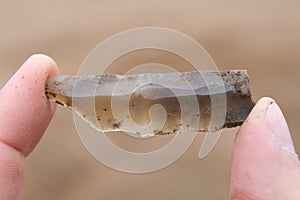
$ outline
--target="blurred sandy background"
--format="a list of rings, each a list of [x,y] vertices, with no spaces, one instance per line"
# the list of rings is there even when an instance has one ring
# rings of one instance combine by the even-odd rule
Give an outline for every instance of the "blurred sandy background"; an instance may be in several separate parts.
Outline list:
[[[0,86],[2,86],[26,59],[33,53],[45,53],[54,58],[59,66],[61,74],[75,74],[87,54],[100,42],[112,35],[128,29],[146,26],[156,26],[174,29],[189,35],[203,45],[212,57],[220,69],[237,68],[246,68],[249,72],[253,92],[256,100],[263,96],[272,96],[281,106],[289,123],[297,151],[300,152],[300,137],[298,133],[300,126],[298,121],[300,108],[299,104],[300,96],[298,91],[300,68],[300,2],[295,0],[279,1],[183,1],[134,0],[130,1],[113,0],[90,1],[67,1],[14,1],[0,1]],[[22,196],[23,200],[41,199],[45,200],[60,199],[68,200],[91,199],[121,199],[126,200],[147,199],[229,199],[230,163],[234,137],[238,129],[226,130],[211,154],[203,160],[196,158],[204,135],[198,137],[188,152],[174,164],[169,167],[154,173],[139,175],[120,173],[104,166],[94,159],[85,149],[81,143],[75,129],[71,111],[60,107],[41,142],[27,160],[27,176],[25,189]],[[172,65],[172,60],[164,60],[164,56],[159,57],[147,57],[146,53],[143,58],[136,56],[135,64],[141,61],[159,61]]]

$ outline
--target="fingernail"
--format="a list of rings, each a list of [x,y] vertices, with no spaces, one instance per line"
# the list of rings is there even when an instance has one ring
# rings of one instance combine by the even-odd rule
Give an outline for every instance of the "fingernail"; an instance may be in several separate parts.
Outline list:
[[[284,116],[281,110],[277,104],[276,105],[275,101],[271,101],[269,107],[267,108],[266,119],[267,124],[269,129],[271,132],[273,141],[278,145],[279,145],[281,149],[288,151],[291,153],[295,154],[295,151],[293,143],[288,126]]]

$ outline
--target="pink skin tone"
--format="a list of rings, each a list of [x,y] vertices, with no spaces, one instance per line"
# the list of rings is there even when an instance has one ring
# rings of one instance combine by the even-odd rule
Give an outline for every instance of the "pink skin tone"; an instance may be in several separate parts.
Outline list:
[[[55,111],[56,107],[53,103],[48,101],[44,92],[45,82],[48,76],[52,76],[58,74],[58,70],[54,61],[49,57],[42,55],[35,55],[30,57],[0,91],[0,177],[0,199],[10,200],[17,199],[19,196],[24,184],[24,179],[25,157],[29,155],[39,141],[47,127]]]
[[[286,121],[279,107],[272,98],[261,98],[241,128],[236,138],[232,157],[231,180],[231,199],[264,200],[272,199],[273,200],[295,200],[300,199],[300,165],[297,154],[295,152],[293,144]]]
[[[262,98],[257,104],[238,133],[235,141],[232,159],[232,166],[231,189],[230,193],[231,199],[252,200],[300,199],[300,164],[292,142],[288,127],[281,111],[275,101],[269,98]],[[44,87],[47,77],[58,74],[58,70],[54,61],[50,58],[44,55],[35,55],[30,57],[0,91],[0,199],[12,200],[18,199],[24,185],[25,159],[35,147],[39,141],[47,127],[55,111],[56,107],[54,103],[48,101],[44,93]]]

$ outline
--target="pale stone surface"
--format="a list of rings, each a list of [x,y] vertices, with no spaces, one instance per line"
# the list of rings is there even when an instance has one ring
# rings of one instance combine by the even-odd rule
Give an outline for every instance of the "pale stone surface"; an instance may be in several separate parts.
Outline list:
[[[129,132],[143,136],[147,136],[157,134],[161,135],[166,134],[177,133],[181,131],[194,131],[201,132],[218,130],[225,127],[234,127],[242,124],[250,112],[254,105],[251,95],[248,76],[246,70],[232,70],[219,72],[211,71],[198,71],[178,73],[153,73],[123,76],[109,74],[97,75],[63,76],[52,77],[47,81],[46,88],[46,93],[49,98],[54,101],[73,110],[94,128],[101,132],[122,131]],[[221,119],[218,126],[212,123],[212,118],[217,116],[212,114],[213,110]]]

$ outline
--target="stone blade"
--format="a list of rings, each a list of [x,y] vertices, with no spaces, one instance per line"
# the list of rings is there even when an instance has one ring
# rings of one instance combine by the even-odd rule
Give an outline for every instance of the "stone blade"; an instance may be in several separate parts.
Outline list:
[[[137,124],[145,126],[151,122],[149,111],[151,107],[158,104],[162,106],[165,110],[166,117],[164,126],[159,129],[152,126],[153,134],[161,135],[166,134],[176,133],[180,130],[179,127],[184,125],[188,127],[192,119],[186,123],[182,123],[182,113],[181,102],[189,102],[195,97],[197,101],[197,105],[183,111],[190,113],[191,118],[195,118],[199,117],[199,122],[196,131],[201,132],[233,127],[241,125],[247,117],[255,104],[252,99],[248,76],[246,70],[229,70],[227,71],[197,71],[177,73],[150,73],[134,75],[121,75],[111,74],[91,75],[69,76],[55,76],[48,79],[45,89],[47,97],[59,104],[67,107],[73,110],[95,129],[101,132],[123,131],[126,124],[127,126],[125,129],[134,134],[144,135],[142,129],[129,128],[125,118],[130,118]],[[220,125],[211,130],[212,113],[212,106],[220,109],[225,109],[224,122]],[[216,98],[220,97],[226,97],[215,106],[212,102],[212,97]],[[115,117],[114,109],[112,106],[113,99],[116,104],[118,117]],[[193,113],[197,106],[199,111]],[[162,115],[155,115],[159,118]],[[152,135],[148,133],[145,135]]]

